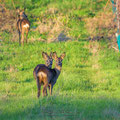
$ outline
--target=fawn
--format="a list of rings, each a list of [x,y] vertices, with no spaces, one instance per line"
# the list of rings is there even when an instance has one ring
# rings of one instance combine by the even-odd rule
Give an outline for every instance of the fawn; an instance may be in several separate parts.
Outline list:
[[[48,67],[44,65],[43,67],[43,65],[38,68],[40,69],[37,69],[36,76],[38,91],[37,97],[39,98],[41,91],[41,87],[42,83],[44,85],[43,87],[43,91],[42,92],[44,97],[46,95],[47,97],[47,93],[46,90],[47,92],[47,87],[48,87],[50,94],[51,95],[52,95],[52,91],[53,87],[57,80],[60,74],[62,67],[62,60],[64,59],[65,55],[65,53],[64,53],[60,55],[62,56],[58,57],[55,51],[52,55],[52,58],[55,60],[56,64],[54,69],[48,68]]]
[[[26,32],[26,42],[27,44],[27,39],[28,33],[30,29],[30,23],[23,9],[21,12],[19,9],[18,12],[19,16],[18,14],[17,27],[17,29],[19,33],[19,45],[21,45],[21,42],[24,46],[24,35]],[[22,34],[22,38],[21,40],[21,36]]]

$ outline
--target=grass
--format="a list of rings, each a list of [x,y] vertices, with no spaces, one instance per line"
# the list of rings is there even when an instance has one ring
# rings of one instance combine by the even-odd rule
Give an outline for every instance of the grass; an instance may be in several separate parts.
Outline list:
[[[104,39],[100,41],[97,41],[90,43],[82,38],[90,36],[84,26],[85,24],[84,20],[80,20],[81,18],[88,17],[92,17],[102,10],[106,2],[98,0],[99,1],[91,0],[95,4],[90,4],[91,2],[87,0],[85,1],[79,0],[73,1],[67,0],[51,1],[47,0],[43,1],[34,0],[26,0],[25,6],[27,7],[26,12],[30,13],[29,17],[31,22],[31,30],[29,34],[29,43],[23,47],[18,45],[18,42],[12,42],[10,33],[6,31],[1,31],[0,34],[2,41],[0,41],[0,119],[4,120],[67,120],[120,120],[120,97],[119,93],[120,89],[120,85],[119,81],[120,75],[120,63],[119,65],[120,58],[120,54],[113,50],[108,48],[108,41]],[[36,82],[33,77],[33,70],[37,64],[43,64],[44,62],[41,54],[43,50],[49,53],[51,51],[56,51],[59,57],[60,53],[66,52],[66,56],[63,63],[62,71],[53,89],[53,95],[51,96],[37,98],[37,89]],[[67,32],[67,35],[71,36],[72,40],[61,42],[54,42],[50,43],[42,42],[35,40],[34,42],[30,39],[33,37],[36,39],[40,37],[46,41],[49,36],[46,32],[41,34],[37,31],[34,31],[33,26],[38,27],[38,21],[42,21],[44,19],[49,23],[52,17],[56,18],[60,15],[62,15],[62,20],[63,25]],[[15,5],[19,7],[23,6],[23,1],[21,0],[18,5],[16,0]],[[11,2],[6,0],[7,7],[12,9]],[[47,8],[57,8],[56,12],[52,13]],[[36,18],[30,17],[30,14]]]
[[[112,119],[118,120],[120,115],[119,106],[119,102],[120,98],[119,93],[120,88],[119,81],[120,72],[119,71],[119,60],[120,54],[116,53],[112,50],[105,48],[99,51],[99,56],[95,55],[94,58],[92,54],[86,46],[90,43],[86,42],[76,42],[67,42],[44,44],[46,43],[38,42],[30,43],[24,47],[19,47],[18,43],[10,44],[2,43],[1,48],[2,46],[2,53],[0,57],[1,62],[0,73],[0,87],[1,85],[0,94],[0,115],[2,120],[30,119],[52,119],[50,120],[57,119],[76,119],[97,120],[101,120],[105,119],[114,120]],[[57,51],[58,55],[65,51],[67,55],[63,62],[62,72],[54,87],[52,96],[45,97],[45,98],[41,96],[40,99],[37,99],[37,90],[36,83],[33,77],[33,70],[36,65],[40,63],[44,63],[41,54],[42,51]],[[99,64],[100,68],[97,67],[95,68],[92,67],[97,57],[98,63],[95,62],[95,64]]]

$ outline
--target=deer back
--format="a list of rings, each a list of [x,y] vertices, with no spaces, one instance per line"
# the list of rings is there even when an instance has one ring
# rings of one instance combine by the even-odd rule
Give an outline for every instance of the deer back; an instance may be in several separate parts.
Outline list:
[[[48,68],[52,68],[53,59],[52,58],[52,52],[50,53],[50,57],[46,52],[42,52],[42,56],[44,59],[45,60],[45,64],[38,64],[35,68],[33,72],[34,77],[36,78],[38,72],[42,67],[42,70],[44,66],[47,66]]]

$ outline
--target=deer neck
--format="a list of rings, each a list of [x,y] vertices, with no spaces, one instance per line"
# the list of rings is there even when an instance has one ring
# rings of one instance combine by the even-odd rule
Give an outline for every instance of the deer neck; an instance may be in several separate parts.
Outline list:
[[[56,66],[55,68],[56,74],[57,72],[56,76],[58,77],[59,76],[61,71],[61,67],[60,66]]]
[[[59,76],[61,71],[61,67],[59,66],[55,66],[54,71],[55,69],[55,75],[52,79],[52,84],[53,86],[56,82]]]

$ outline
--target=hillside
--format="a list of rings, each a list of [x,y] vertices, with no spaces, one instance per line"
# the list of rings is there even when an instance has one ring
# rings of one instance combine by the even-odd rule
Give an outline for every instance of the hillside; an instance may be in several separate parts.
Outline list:
[[[111,4],[105,8],[107,1],[105,0],[43,0],[28,0],[24,1],[14,0],[15,7],[23,9],[23,7],[31,23],[31,28],[28,37],[29,43],[19,47],[18,40],[18,34],[15,27],[15,14],[13,4],[11,0],[6,0],[1,2],[0,13],[0,27],[1,25],[0,34],[0,119],[3,120],[69,120],[120,120],[120,97],[119,93],[120,89],[120,53],[111,47],[115,46],[117,49],[117,46],[114,34],[116,29],[113,24],[110,24],[113,19],[112,11]],[[66,52],[66,56],[63,62],[62,71],[53,89],[53,95],[45,97],[42,96],[37,100],[37,87],[36,82],[33,77],[33,71],[36,65],[45,63],[42,57],[42,51],[45,51],[49,53],[52,51],[56,51],[59,57],[61,53]],[[102,24],[97,24],[100,20]],[[102,14],[105,18],[101,17]],[[53,67],[55,66],[55,61]]]

